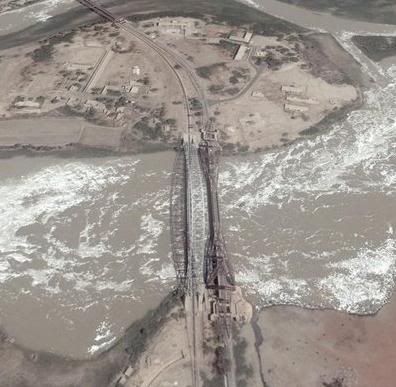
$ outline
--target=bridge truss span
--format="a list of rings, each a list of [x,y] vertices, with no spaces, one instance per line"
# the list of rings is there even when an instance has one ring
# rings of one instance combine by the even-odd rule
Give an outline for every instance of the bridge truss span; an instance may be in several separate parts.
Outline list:
[[[171,245],[173,262],[176,273],[178,287],[180,290],[184,290],[186,286],[187,270],[187,258],[186,254],[187,246],[187,237],[186,230],[187,226],[186,207],[186,167],[184,150],[181,146],[176,149],[176,156],[173,169],[171,185],[170,200],[170,225]]]

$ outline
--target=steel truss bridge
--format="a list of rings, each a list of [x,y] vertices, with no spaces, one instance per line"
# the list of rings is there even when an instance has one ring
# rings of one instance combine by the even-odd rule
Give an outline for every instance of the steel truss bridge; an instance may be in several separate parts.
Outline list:
[[[231,351],[231,299],[235,286],[234,274],[229,261],[221,228],[218,194],[218,177],[221,148],[217,140],[217,132],[210,127],[207,99],[194,70],[184,57],[170,48],[152,40],[123,18],[117,17],[93,0],[76,0],[101,17],[122,29],[158,54],[173,73],[183,93],[187,118],[187,130],[183,140],[176,150],[176,157],[172,176],[170,206],[171,246],[174,265],[179,289],[184,293],[189,316],[191,335],[193,387],[200,386],[199,363],[200,357],[197,340],[202,339],[196,327],[202,313],[202,299],[205,298],[209,308],[205,313],[214,316],[222,343],[226,351]],[[231,372],[224,371],[224,387],[236,387]],[[194,137],[192,132],[197,133]]]
[[[224,240],[221,229],[220,214],[217,192],[219,164],[221,148],[216,139],[208,139],[205,132],[201,141],[184,138],[182,144],[177,148],[172,180],[171,195],[171,241],[174,265],[176,270],[179,287],[189,292],[192,283],[202,281],[209,292],[218,302],[218,314],[228,314],[231,294],[235,287],[234,273],[229,261]]]

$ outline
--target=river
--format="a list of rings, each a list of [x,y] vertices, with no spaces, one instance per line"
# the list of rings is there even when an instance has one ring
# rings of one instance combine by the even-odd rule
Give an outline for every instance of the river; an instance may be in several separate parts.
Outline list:
[[[169,253],[168,198],[173,154],[167,152],[143,156],[62,159],[50,156],[33,158],[17,157],[1,161],[0,244],[0,306],[2,322],[7,330],[25,345],[80,356],[95,352],[114,341],[129,323],[157,304],[174,284],[174,274]],[[310,307],[328,307],[358,313],[370,313],[379,309],[393,292],[396,263],[395,244],[396,173],[396,83],[386,88],[367,92],[368,106],[350,114],[346,121],[333,127],[327,134],[291,146],[281,151],[223,160],[220,189],[226,240],[239,282],[250,299],[260,306],[271,304],[294,304]]]
[[[83,357],[112,343],[131,322],[143,316],[146,311],[156,306],[172,287],[174,274],[169,255],[169,217],[168,212],[169,179],[173,161],[173,153],[115,158],[107,157],[66,159],[49,156],[31,158],[19,157],[1,160],[0,179],[0,314],[2,324],[10,335],[17,337],[19,342],[31,347]]]
[[[78,157],[71,159],[48,156],[29,158],[22,156],[1,160],[0,179],[0,303],[1,323],[19,342],[30,347],[81,357],[97,352],[114,342],[131,322],[156,305],[175,283],[169,248],[169,220],[168,209],[170,174],[174,155],[170,152],[151,155],[112,157]],[[295,304],[307,307],[326,307],[362,314],[375,312],[387,301],[393,291],[396,266],[396,172],[396,65],[386,69],[388,85],[365,91],[366,103],[361,110],[350,113],[346,120],[331,127],[326,134],[269,153],[223,159],[220,183],[221,203],[225,236],[238,281],[249,298],[259,307],[274,304]]]
[[[63,13],[75,7],[80,6],[76,0],[44,0],[29,6],[5,12],[0,14],[0,35],[4,35],[18,31],[29,27],[37,23],[42,23],[52,17]]]
[[[392,25],[380,24],[362,21],[353,20],[336,16],[329,13],[313,11],[291,4],[286,3],[276,0],[237,0],[240,2],[257,8],[267,13],[306,28],[320,31],[324,31],[335,34],[341,31],[346,31],[351,33],[368,35],[373,34],[387,34],[394,35],[396,32],[396,26]]]

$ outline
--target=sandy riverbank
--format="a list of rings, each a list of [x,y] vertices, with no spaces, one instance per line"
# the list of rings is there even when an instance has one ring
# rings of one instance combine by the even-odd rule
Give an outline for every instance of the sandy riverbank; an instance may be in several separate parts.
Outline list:
[[[59,150],[76,146],[102,149],[119,150],[121,145],[121,140],[123,128],[117,128],[94,125],[84,120],[75,118],[27,118],[25,119],[15,119],[0,121],[0,150],[6,150],[29,149],[40,151],[51,150]]]
[[[376,314],[371,316],[358,316],[332,310],[312,310],[291,306],[275,306],[267,308],[258,313],[256,324],[256,333],[263,339],[256,352],[254,336],[250,327],[243,327],[242,335],[248,343],[248,358],[253,371],[249,386],[282,387],[286,386],[301,387],[350,387],[354,386],[365,387],[391,387],[396,377],[396,372],[393,366],[396,360],[394,347],[396,308],[396,296],[391,301]]]
[[[46,352],[36,352],[19,345],[3,331],[0,330],[0,379],[2,387],[14,387],[18,386],[31,387],[82,387],[107,387],[114,386],[120,375],[128,366],[136,363],[144,356],[145,352],[158,332],[162,332],[162,328],[172,323],[177,317],[174,312],[180,307],[180,297],[175,293],[170,293],[155,310],[148,311],[146,315],[126,329],[125,334],[112,347],[88,360],[71,359]]]
[[[303,387],[334,386],[341,387],[387,387],[391,386],[396,375],[393,365],[396,360],[392,338],[396,335],[396,329],[393,323],[396,317],[396,300],[394,296],[390,303],[384,306],[375,316],[360,316],[329,310],[312,310],[291,306],[276,306],[265,309],[257,314],[256,335],[262,335],[262,341],[256,352],[254,335],[251,325],[243,326],[238,339],[248,343],[244,356],[251,371],[247,372],[246,380],[251,386],[278,387],[288,386]],[[150,313],[127,330],[126,334],[115,346],[91,360],[75,360],[62,358],[48,353],[37,353],[21,347],[13,343],[3,333],[0,343],[0,377],[6,386],[14,386],[20,383],[27,387],[36,386],[39,379],[42,387],[62,386],[75,387],[83,385],[87,387],[112,386],[119,373],[129,365],[145,364],[144,360],[162,342],[161,335],[166,339],[175,324],[172,297],[168,297],[157,310]],[[125,352],[125,348],[132,348],[132,352]],[[180,349],[173,357],[178,358]]]

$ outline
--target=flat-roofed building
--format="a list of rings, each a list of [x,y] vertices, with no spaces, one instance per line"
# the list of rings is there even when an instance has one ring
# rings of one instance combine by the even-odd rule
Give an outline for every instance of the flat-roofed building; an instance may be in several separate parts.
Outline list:
[[[27,100],[25,101],[21,101],[14,103],[15,107],[20,108],[24,108],[39,109],[41,105],[39,102],[31,101]]]
[[[299,106],[290,104],[285,104],[284,107],[285,111],[288,112],[294,113],[296,112],[300,113],[304,113],[308,111],[309,110],[308,107],[303,106]]]
[[[305,104],[312,105],[316,105],[320,103],[316,100],[311,98],[304,98],[296,96],[290,95],[289,94],[286,98],[286,100],[291,102]]]
[[[298,87],[290,85],[283,85],[281,88],[281,89],[284,93],[293,94],[302,94],[304,90],[303,89],[302,87]]]
[[[247,51],[248,47],[244,45],[240,45],[234,57],[234,60],[238,61],[243,59]]]
[[[253,36],[253,33],[251,32],[246,32],[244,36],[244,40],[246,43],[250,43],[251,40]]]
[[[240,32],[234,35],[230,35],[229,38],[230,40],[243,43],[250,43],[251,40],[253,36],[253,33],[249,32],[245,32],[245,33]]]
[[[73,71],[78,70],[83,71],[87,71],[93,68],[91,64],[75,63],[66,63],[66,66],[69,71]]]

